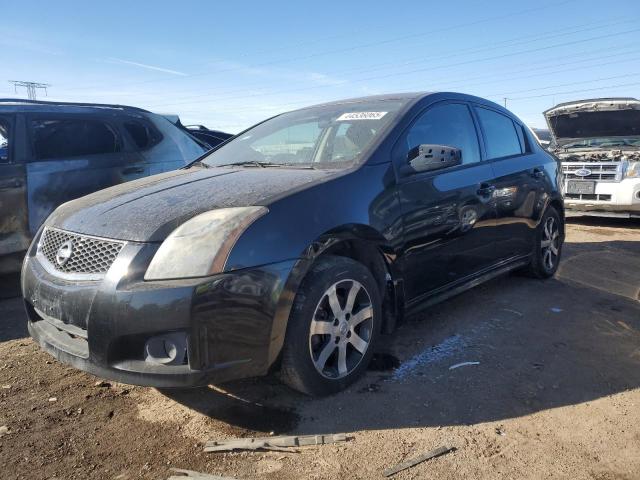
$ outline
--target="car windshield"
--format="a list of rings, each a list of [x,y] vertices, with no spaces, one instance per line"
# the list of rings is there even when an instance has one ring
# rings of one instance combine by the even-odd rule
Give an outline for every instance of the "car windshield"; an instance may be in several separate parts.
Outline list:
[[[362,154],[391,122],[395,118],[403,103],[396,100],[379,100],[376,101],[336,104],[309,108],[283,114],[261,123],[240,135],[207,156],[199,163],[209,167],[222,166],[275,167],[316,168],[343,168],[361,160]]]

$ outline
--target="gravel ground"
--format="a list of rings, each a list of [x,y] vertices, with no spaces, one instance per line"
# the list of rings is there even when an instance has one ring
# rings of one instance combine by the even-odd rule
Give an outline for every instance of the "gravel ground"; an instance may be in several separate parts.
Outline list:
[[[0,479],[166,479],[172,466],[238,478],[295,479],[382,478],[382,470],[441,445],[455,446],[456,451],[399,473],[393,479],[438,478],[492,479],[501,478],[640,479],[640,222],[587,219],[570,221],[562,268],[555,279],[543,282],[515,276],[497,279],[411,318],[387,340],[374,369],[346,392],[316,401],[296,394],[270,377],[187,391],[164,391],[105,382],[60,364],[38,349],[26,335],[20,298],[10,298],[16,278],[0,280],[0,379]],[[258,436],[271,433],[348,433],[352,438],[347,443],[304,448],[297,452],[204,454],[203,441],[238,436]],[[460,362],[480,362],[453,369]]]

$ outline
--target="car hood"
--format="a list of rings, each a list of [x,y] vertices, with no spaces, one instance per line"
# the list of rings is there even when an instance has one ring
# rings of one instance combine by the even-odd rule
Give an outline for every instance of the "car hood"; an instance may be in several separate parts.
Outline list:
[[[561,146],[583,139],[610,137],[640,137],[640,101],[632,98],[612,98],[605,99],[584,100],[560,104],[544,112],[554,144]]]
[[[218,208],[258,205],[266,205],[281,197],[339,174],[340,172],[323,170],[271,168],[209,168],[193,167],[188,169],[178,170],[136,180],[99,191],[62,205],[50,217],[45,224],[69,231],[83,234],[128,241],[157,242],[164,240],[174,229],[195,215]]]

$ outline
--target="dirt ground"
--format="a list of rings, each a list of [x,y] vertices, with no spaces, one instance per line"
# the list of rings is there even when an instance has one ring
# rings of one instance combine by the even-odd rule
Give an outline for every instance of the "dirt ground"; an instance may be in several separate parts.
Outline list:
[[[0,434],[0,479],[167,479],[170,466],[243,479],[296,479],[383,478],[382,470],[444,444],[457,450],[398,474],[393,479],[434,478],[497,479],[536,478],[614,480],[640,479],[640,222],[596,219],[570,220],[562,269],[554,280],[540,281],[514,276],[497,279],[411,318],[387,340],[374,369],[346,392],[316,401],[288,390],[271,377],[188,391],[166,391],[108,383],[64,366],[39,350],[26,335],[20,298],[0,300],[0,428],[5,425],[10,433]],[[304,448],[297,452],[204,454],[203,441],[238,436],[259,436],[270,433],[348,433],[353,439],[341,444]],[[15,279],[3,279],[0,288],[4,297],[12,296]],[[449,368],[464,361],[480,364]]]

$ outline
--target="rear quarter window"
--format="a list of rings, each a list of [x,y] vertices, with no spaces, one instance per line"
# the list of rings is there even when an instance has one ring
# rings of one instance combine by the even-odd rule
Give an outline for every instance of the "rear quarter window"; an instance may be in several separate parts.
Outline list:
[[[104,154],[112,154],[121,151],[121,143],[116,131],[106,122],[96,119],[53,119],[39,118],[31,120],[31,127],[35,158],[37,160],[62,159]]]
[[[7,119],[0,118],[0,163],[10,163],[10,141],[11,125]]]
[[[508,117],[492,110],[480,107],[476,107],[476,111],[484,134],[487,153],[487,159],[493,159],[523,154],[524,149],[513,121]],[[523,137],[522,142],[525,142]]]

